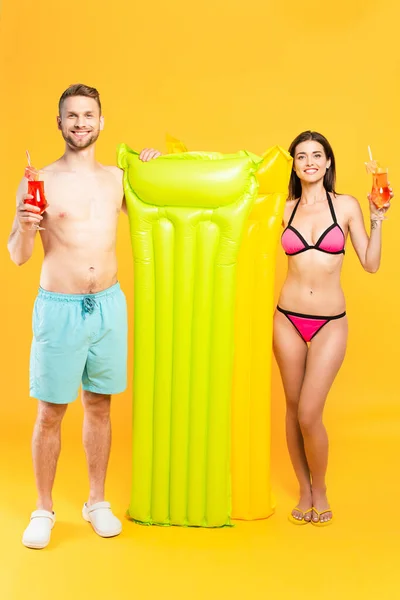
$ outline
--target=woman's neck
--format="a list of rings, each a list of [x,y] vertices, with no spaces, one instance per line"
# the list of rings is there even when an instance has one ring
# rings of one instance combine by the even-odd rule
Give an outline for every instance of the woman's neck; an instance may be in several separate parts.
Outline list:
[[[302,182],[302,188],[300,202],[303,205],[312,205],[318,202],[325,202],[327,198],[327,192],[324,187],[323,180],[315,183],[308,183]]]

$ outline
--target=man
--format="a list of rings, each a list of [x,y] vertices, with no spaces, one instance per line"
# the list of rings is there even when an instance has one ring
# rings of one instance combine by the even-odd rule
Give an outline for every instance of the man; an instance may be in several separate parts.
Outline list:
[[[32,445],[34,469],[38,494],[37,507],[23,536],[23,544],[30,548],[44,548],[49,542],[55,519],[53,510],[52,491],[60,449],[60,427],[69,403],[75,400],[82,381],[82,400],[84,408],[83,441],[88,465],[90,492],[82,511],[83,518],[91,523],[97,534],[103,537],[111,537],[120,534],[122,526],[104,497],[105,480],[111,442],[110,409],[111,394],[123,392],[126,387],[127,331],[126,301],[117,281],[116,236],[118,215],[121,209],[126,211],[122,182],[122,173],[117,167],[100,165],[95,158],[95,144],[104,125],[99,94],[96,89],[79,84],[69,87],[60,97],[57,123],[66,144],[63,157],[41,170],[48,207],[42,216],[39,209],[25,202],[34,198],[27,194],[27,178],[21,181],[17,194],[17,210],[8,244],[11,259],[18,265],[24,264],[32,255],[35,236],[40,223],[44,255],[38,296],[35,302],[30,370],[30,395],[38,400],[38,414],[34,429]],[[145,149],[140,156],[144,161],[159,157],[159,151]]]

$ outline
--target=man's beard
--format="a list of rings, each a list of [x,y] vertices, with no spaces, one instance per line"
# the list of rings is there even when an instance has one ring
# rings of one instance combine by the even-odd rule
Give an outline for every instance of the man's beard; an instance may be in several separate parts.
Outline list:
[[[71,147],[78,150],[82,150],[87,148],[92,145],[96,142],[100,134],[99,128],[97,131],[92,131],[84,143],[79,143],[79,141],[74,138],[73,134],[69,132],[66,135],[62,130],[62,135],[66,143]]]

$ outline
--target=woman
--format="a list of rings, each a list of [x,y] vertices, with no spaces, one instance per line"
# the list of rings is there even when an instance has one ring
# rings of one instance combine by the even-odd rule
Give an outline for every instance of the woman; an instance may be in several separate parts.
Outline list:
[[[360,206],[356,198],[346,195],[338,195],[335,191],[335,161],[332,149],[326,138],[319,133],[309,131],[301,133],[292,143],[289,150],[294,161],[289,187],[289,195],[284,214],[285,229],[282,235],[282,245],[288,257],[288,275],[282,289],[274,319],[274,352],[281,374],[287,403],[286,424],[287,442],[290,456],[300,487],[300,501],[288,518],[292,523],[302,525],[309,523],[320,526],[331,524],[333,515],[327,500],[325,478],[328,456],[328,440],[322,417],[327,395],[344,358],[347,340],[347,321],[344,296],[340,283],[340,276],[345,250],[345,244],[348,233],[362,266],[368,272],[375,273],[380,266],[382,225],[389,202],[380,211],[370,202],[371,234],[367,235]]]

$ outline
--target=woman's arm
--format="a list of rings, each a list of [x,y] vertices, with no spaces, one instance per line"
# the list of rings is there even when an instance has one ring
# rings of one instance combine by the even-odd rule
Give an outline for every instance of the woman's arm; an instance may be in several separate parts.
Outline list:
[[[382,237],[382,224],[385,219],[385,214],[390,206],[390,202],[385,205],[382,209],[377,209],[370,199],[370,236],[368,237],[361,208],[357,200],[353,197],[349,197],[345,200],[348,202],[348,226],[352,244],[363,267],[368,273],[376,273],[379,269],[381,257]]]

